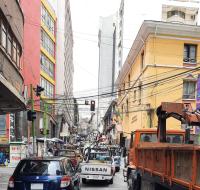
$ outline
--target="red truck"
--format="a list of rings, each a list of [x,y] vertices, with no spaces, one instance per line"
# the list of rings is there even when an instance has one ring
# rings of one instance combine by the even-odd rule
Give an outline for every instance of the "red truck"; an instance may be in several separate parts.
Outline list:
[[[127,181],[129,190],[200,190],[200,146],[192,144],[190,140],[190,130],[189,126],[200,126],[200,113],[197,111],[193,111],[190,104],[164,102],[157,108],[158,124],[158,129],[142,129],[134,131],[131,135],[131,140],[128,158],[128,166],[124,173],[125,180]],[[170,116],[181,121],[186,126],[186,130],[166,130],[166,121]]]

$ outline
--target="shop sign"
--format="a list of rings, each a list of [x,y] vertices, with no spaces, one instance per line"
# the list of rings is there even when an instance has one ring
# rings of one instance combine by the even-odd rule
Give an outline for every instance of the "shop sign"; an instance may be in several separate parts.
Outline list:
[[[24,145],[18,144],[20,145],[12,145],[11,143],[10,148],[10,163],[12,166],[16,166],[21,159],[26,157],[26,146]]]
[[[6,134],[6,115],[0,115],[0,136],[5,136]]]
[[[8,138],[6,137],[0,137],[0,144],[8,144]]]
[[[12,114],[11,112],[10,117],[10,142],[16,141],[15,132],[15,114]]]

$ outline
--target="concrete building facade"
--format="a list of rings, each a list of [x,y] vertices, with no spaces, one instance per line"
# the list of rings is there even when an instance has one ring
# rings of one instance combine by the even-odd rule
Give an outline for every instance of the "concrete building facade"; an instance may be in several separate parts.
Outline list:
[[[49,0],[49,2],[54,9],[56,13],[57,18],[56,39],[56,63],[57,61],[56,70],[56,88],[55,90],[56,98],[65,99],[59,101],[59,105],[55,106],[56,113],[56,117],[58,124],[58,128],[57,133],[58,137],[61,133],[61,136],[66,135],[70,133],[63,131],[66,131],[74,125],[74,111],[73,86],[73,75],[74,71],[73,60],[73,44],[72,23],[71,18],[70,1],[68,0],[62,1],[64,0]]]
[[[115,90],[115,77],[116,55],[116,39],[117,29],[116,18],[117,14],[116,14],[106,17],[101,17],[100,19],[99,32],[98,38],[99,36],[99,58],[98,89],[98,95],[99,93],[98,102],[98,115],[97,113],[98,121],[98,126],[102,119],[103,118],[107,108],[112,100],[115,96],[114,92]],[[105,96],[107,95],[102,96],[102,94],[106,94],[107,93],[111,93],[111,95]]]
[[[119,92],[117,106],[118,104],[118,121],[123,129],[124,137],[130,138],[130,132],[135,130],[138,128],[148,128],[157,127],[157,123],[156,108],[163,102],[176,102],[191,103],[194,109],[196,108],[196,101],[199,91],[196,87],[199,75],[199,53],[200,27],[191,25],[172,23],[153,21],[144,21],[133,44],[125,63],[117,80],[118,88]],[[168,129],[172,129],[181,128],[181,123],[174,119],[169,119],[167,122]]]
[[[33,2],[29,0],[20,0],[20,5],[22,9],[25,16],[24,37],[24,50],[23,59],[24,63],[23,72],[26,89],[26,93],[27,103],[30,98],[30,85],[32,84],[33,88],[35,89],[37,85],[42,86],[44,89],[41,96],[41,99],[35,95],[35,92],[33,92],[34,105],[34,109],[37,113],[37,117],[35,121],[35,133],[36,137],[41,137],[44,135],[40,133],[40,128],[43,128],[44,122],[43,123],[44,111],[44,104],[48,105],[47,106],[47,125],[49,128],[49,137],[55,137],[55,128],[56,124],[54,116],[54,106],[52,105],[52,101],[48,101],[41,100],[45,98],[53,99],[55,96],[55,87],[56,81],[55,77],[56,59],[56,15],[53,9],[47,0],[37,1]],[[27,137],[29,142],[31,136],[32,136],[30,124],[27,120],[27,112],[21,113],[23,112],[15,114],[15,128],[19,128],[24,125],[27,130],[21,130],[24,131],[21,135]],[[32,107],[28,104],[28,110]]]
[[[10,115],[5,113],[15,113],[26,109],[25,100],[23,96],[24,86],[24,80],[22,71],[23,65],[23,61],[22,57],[23,51],[23,45],[24,39],[23,35],[24,29],[24,16],[17,0],[12,1],[8,1],[2,0],[0,3],[0,93],[1,91],[0,100],[0,151],[6,154],[9,154],[9,128],[11,124],[10,119]],[[13,19],[17,17],[19,19]]]

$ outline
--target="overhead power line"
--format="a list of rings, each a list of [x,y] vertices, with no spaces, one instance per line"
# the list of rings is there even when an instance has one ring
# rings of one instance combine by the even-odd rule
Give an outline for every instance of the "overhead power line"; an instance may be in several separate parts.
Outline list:
[[[117,90],[113,92],[104,93],[100,94],[80,97],[75,97],[77,100],[82,99],[94,98],[100,96],[113,95],[113,93],[117,93],[130,90],[133,89],[145,87],[149,87],[147,86],[157,84],[160,82],[168,81],[178,77],[185,74],[192,72],[198,71],[200,68],[200,67],[195,67],[197,68],[191,69],[190,70],[175,74],[171,76],[164,78],[154,81],[139,85],[130,87],[128,88],[126,88],[122,90]],[[69,100],[73,98],[71,98],[47,98],[44,100]]]

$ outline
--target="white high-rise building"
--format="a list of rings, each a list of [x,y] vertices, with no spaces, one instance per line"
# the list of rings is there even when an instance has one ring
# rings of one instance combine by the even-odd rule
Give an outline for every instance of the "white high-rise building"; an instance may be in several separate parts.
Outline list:
[[[73,105],[74,101],[73,96],[73,76],[74,72],[73,57],[73,39],[72,24],[70,6],[70,0],[48,0],[54,8],[57,16],[56,37],[57,42],[56,51],[56,63],[57,61],[56,69],[56,98],[66,99],[59,103],[63,104],[56,106],[56,113],[59,125],[59,130],[63,136],[64,131],[68,130],[68,128],[73,126],[74,120],[74,109]]]
[[[102,108],[107,108],[112,100],[115,96],[116,94],[114,93],[115,89],[115,75],[116,67],[115,69],[116,63],[116,41],[117,25],[116,21],[117,17],[117,14],[116,14],[105,17],[100,17],[99,34],[99,64],[98,85],[98,92],[99,96],[98,101],[98,115],[97,113],[98,120],[98,124],[99,124],[106,111],[106,110]],[[101,94],[105,94],[105,96],[103,95]]]

